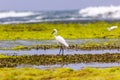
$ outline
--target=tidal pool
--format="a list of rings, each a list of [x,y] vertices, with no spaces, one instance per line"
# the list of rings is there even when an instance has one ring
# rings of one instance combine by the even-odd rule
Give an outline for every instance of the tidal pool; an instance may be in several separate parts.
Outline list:
[[[65,67],[70,68],[71,68],[75,70],[77,70],[88,67],[98,68],[102,68],[115,67],[120,66],[120,63],[99,63],[95,62],[93,63],[84,63],[70,64],[62,64],[48,65],[34,65],[24,64],[16,66],[16,68],[20,68],[27,67],[32,68],[45,69],[58,68],[67,68]]]

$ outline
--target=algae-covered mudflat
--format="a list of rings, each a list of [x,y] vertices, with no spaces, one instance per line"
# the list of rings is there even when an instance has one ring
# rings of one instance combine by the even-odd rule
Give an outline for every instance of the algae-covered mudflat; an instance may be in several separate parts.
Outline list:
[[[118,22],[110,22],[110,23],[101,21],[103,22],[84,23],[86,24],[80,23],[46,23],[24,24],[12,24],[0,25],[0,35],[1,33],[0,40],[0,79],[3,80],[100,80],[119,80],[120,78],[120,46],[120,23]],[[54,39],[53,35],[51,33],[55,27],[58,31],[58,35],[60,35],[64,37],[69,45],[69,47],[65,48],[65,52],[64,55],[58,55],[59,50],[59,46]],[[112,26],[117,26],[119,27],[115,29],[110,31],[107,29],[111,27]]]
[[[120,80],[120,1],[110,0],[57,0],[17,0],[0,0],[0,80]]]
[[[53,39],[52,35],[51,34],[51,33],[55,27],[58,31],[58,35],[59,34],[65,38],[68,39],[72,39],[89,38],[119,38],[120,36],[120,23],[118,22],[109,22],[111,23],[105,22],[94,22],[92,23],[85,23],[87,24],[79,23],[55,23],[57,24],[53,23],[44,23],[28,24],[12,24],[0,25],[0,31],[1,37],[0,35],[0,40],[9,40],[24,39],[24,40],[35,39],[44,40],[49,39]],[[109,28],[112,26],[118,26],[118,28],[110,31],[108,31],[108,27]]]
[[[66,55],[44,55],[46,54],[40,55],[28,55],[14,56],[16,55],[10,56],[4,55],[0,55],[0,64],[1,62],[0,67],[4,68],[2,67],[15,67],[23,64],[26,65],[53,65],[57,64],[64,65],[69,64],[88,63],[98,62],[99,63],[118,63],[119,65],[120,59],[120,55],[119,53],[115,53],[111,54],[113,53],[109,54],[111,53],[108,53],[104,54],[82,54]]]
[[[75,71],[75,70],[68,68],[58,68],[54,69],[42,70],[31,68],[1,68],[0,71],[0,79],[3,80],[119,80],[120,78],[120,68],[118,67],[114,67],[112,68],[106,68],[102,69],[98,68],[87,68],[80,70]]]
[[[94,80],[98,79],[103,80],[119,80],[120,78],[120,69],[119,64],[120,58],[120,54],[118,53],[111,54],[107,53],[108,54],[93,54],[95,55],[90,54],[86,54],[66,55],[36,55],[28,56],[30,55],[14,56],[0,55],[0,72],[1,80]],[[98,67],[96,67],[92,68],[88,67],[86,69],[84,65],[82,69],[73,70],[75,69],[68,68],[66,67],[62,68],[63,65],[67,65],[70,63],[71,63],[77,67],[80,67],[75,65],[77,64],[75,63],[88,63],[93,64],[89,62],[102,62],[103,68],[98,64],[97,63]],[[38,68],[34,66],[36,65],[41,65],[45,66],[45,65],[49,67],[49,65],[55,65],[53,64],[58,64],[62,66],[58,68],[56,67],[54,67],[46,69]],[[106,67],[104,63],[112,63]],[[24,66],[21,68],[20,66],[25,64],[29,66]],[[118,67],[115,67],[117,65],[115,65],[117,62]],[[33,65],[33,67],[29,67],[32,65]],[[114,67],[113,67],[110,66],[114,65]],[[95,65],[94,63],[93,65]]]

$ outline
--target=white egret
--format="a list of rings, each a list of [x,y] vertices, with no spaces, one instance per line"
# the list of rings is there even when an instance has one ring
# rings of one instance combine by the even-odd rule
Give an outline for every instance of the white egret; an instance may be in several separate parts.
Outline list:
[[[59,54],[61,53],[61,50],[63,55],[64,51],[64,46],[67,47],[69,46],[63,37],[59,36],[57,36],[57,30],[55,28],[52,33],[52,35],[53,33],[56,40],[59,44],[60,45],[60,49]]]
[[[109,31],[113,30],[119,27],[117,26],[112,26],[108,28],[107,27],[108,31]]]

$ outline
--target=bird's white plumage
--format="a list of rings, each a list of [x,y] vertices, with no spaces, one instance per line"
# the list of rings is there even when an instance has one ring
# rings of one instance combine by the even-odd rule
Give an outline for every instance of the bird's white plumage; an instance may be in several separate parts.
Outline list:
[[[63,37],[59,36],[55,36],[56,41],[62,46],[64,46],[68,47],[69,46],[66,41],[65,41]]]
[[[61,46],[64,46],[68,47],[69,46],[63,37],[59,36],[57,36],[57,30],[55,29],[53,30],[54,36],[56,40]]]
[[[64,47],[62,46],[68,47],[69,46],[63,37],[59,36],[57,36],[57,30],[55,28],[52,33],[53,33],[55,38],[57,42],[61,45],[59,53],[60,54],[62,50],[62,55],[64,52]]]
[[[108,28],[107,27],[108,31],[109,31],[113,30],[119,27],[117,26],[112,26]]]

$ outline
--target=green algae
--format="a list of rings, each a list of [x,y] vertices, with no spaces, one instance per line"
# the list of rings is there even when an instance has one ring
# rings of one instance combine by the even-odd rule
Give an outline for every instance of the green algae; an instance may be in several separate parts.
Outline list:
[[[37,39],[42,40],[53,39],[53,37],[51,37],[51,33],[55,27],[58,31],[58,35],[59,34],[65,38],[68,39],[72,39],[89,38],[120,38],[120,31],[119,27],[117,29],[110,31],[107,30],[107,28],[115,25],[117,26],[120,26],[120,23],[118,22],[113,22],[109,23],[105,22],[96,22],[94,23],[88,23],[84,24],[78,23],[70,23],[66,24],[62,23],[55,23],[57,24],[51,23],[44,23],[28,24],[12,24],[4,25],[0,25],[0,31],[1,37],[0,35],[0,40],[14,40],[19,39],[24,40]]]
[[[96,68],[85,68],[81,70],[76,70],[76,71],[69,68],[57,68],[45,70],[36,69],[32,68],[0,68],[0,74],[1,80],[119,80],[120,78],[120,67],[113,67],[111,68],[102,68],[104,69]]]
[[[31,55],[27,56],[29,55],[15,56],[16,55],[12,56],[7,56],[9,57],[4,56],[1,58],[0,59],[0,67],[13,67],[21,64],[25,64],[40,65],[45,65],[58,64],[62,64],[77,63],[83,63],[98,62],[110,63],[113,62],[120,62],[120,54],[118,53],[111,54],[107,53],[105,54],[83,54],[67,55],[33,55],[29,56]]]

